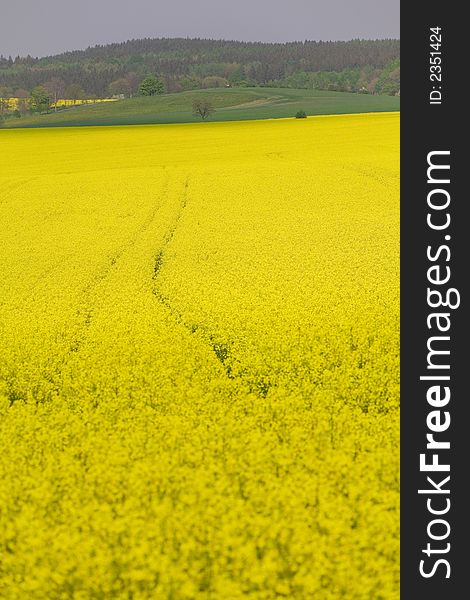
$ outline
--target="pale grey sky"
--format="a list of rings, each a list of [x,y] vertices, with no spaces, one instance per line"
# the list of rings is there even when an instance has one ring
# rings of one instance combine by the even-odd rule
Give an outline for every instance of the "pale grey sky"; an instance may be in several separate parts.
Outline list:
[[[141,37],[198,37],[250,41],[339,40],[358,38],[372,38],[399,37],[399,0],[119,0],[0,0],[0,55],[25,55],[42,56],[90,46]]]

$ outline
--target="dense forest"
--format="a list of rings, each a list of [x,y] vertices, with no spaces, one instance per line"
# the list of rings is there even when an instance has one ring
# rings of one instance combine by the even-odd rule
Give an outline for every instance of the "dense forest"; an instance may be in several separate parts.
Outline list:
[[[0,87],[3,95],[17,96],[17,90],[23,94],[50,81],[62,81],[65,89],[75,86],[75,94],[81,93],[88,97],[102,97],[121,94],[127,96],[135,94],[143,78],[149,74],[156,74],[163,81],[166,91],[173,92],[202,88],[229,86],[268,86],[324,89],[328,90],[394,94],[399,93],[399,40],[355,40],[344,42],[315,42],[267,43],[193,39],[141,39],[90,48],[42,58],[0,56]]]

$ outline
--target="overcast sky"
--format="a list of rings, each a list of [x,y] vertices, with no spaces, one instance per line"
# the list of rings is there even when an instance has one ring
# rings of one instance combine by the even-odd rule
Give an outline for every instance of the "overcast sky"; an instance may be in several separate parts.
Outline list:
[[[251,41],[342,40],[357,38],[372,38],[399,37],[399,0],[134,0],[0,0],[0,54],[44,56],[89,46],[142,37],[197,37]]]

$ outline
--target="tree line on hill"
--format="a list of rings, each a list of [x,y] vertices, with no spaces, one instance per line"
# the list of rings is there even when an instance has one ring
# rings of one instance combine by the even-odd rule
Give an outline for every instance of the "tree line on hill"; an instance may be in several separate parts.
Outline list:
[[[43,58],[23,57],[0,57],[0,87],[4,96],[9,92],[11,97],[19,97],[18,92],[30,94],[33,89],[59,79],[66,90],[75,85],[73,95],[101,98],[113,95],[131,96],[137,93],[142,82],[149,73],[158,74],[166,91],[173,92],[214,87],[267,86],[375,93],[398,94],[400,85],[399,40],[354,40],[346,42],[302,42],[280,43],[242,42],[196,39],[140,39],[122,43],[105,45]]]
[[[0,126],[4,121],[6,117],[20,117],[28,112],[32,114],[37,113],[42,114],[63,109],[70,105],[74,105],[85,99],[86,94],[78,84],[73,84],[66,86],[64,80],[57,78],[53,78],[40,85],[35,86],[29,94],[27,90],[20,89],[15,92],[15,97],[11,94],[10,90],[4,86],[0,86]],[[164,83],[154,75],[149,75],[142,80],[137,88],[140,96],[152,96],[165,93]],[[86,102],[95,100],[87,98]],[[61,102],[66,100],[68,104]],[[12,105],[12,98],[15,103]]]

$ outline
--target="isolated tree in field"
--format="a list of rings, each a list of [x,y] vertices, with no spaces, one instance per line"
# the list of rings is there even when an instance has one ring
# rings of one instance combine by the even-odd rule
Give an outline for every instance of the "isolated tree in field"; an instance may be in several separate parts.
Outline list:
[[[158,78],[154,75],[148,75],[142,82],[139,87],[139,94],[142,96],[153,96],[158,95],[164,93],[165,89],[163,82]]]
[[[43,86],[49,96],[54,107],[54,111],[57,112],[57,106],[58,100],[64,98],[65,88],[65,83],[62,79],[58,78],[52,78],[52,79],[44,83]]]
[[[79,84],[73,83],[68,86],[65,91],[65,97],[75,103],[79,100],[83,99],[85,97],[85,93],[83,89]]]
[[[210,116],[215,110],[212,104],[208,100],[202,99],[193,101],[193,115],[200,117],[203,121]]]
[[[50,98],[47,92],[43,86],[37,86],[31,91],[30,100],[30,107],[32,111],[37,112],[45,112],[49,110],[50,104]]]

